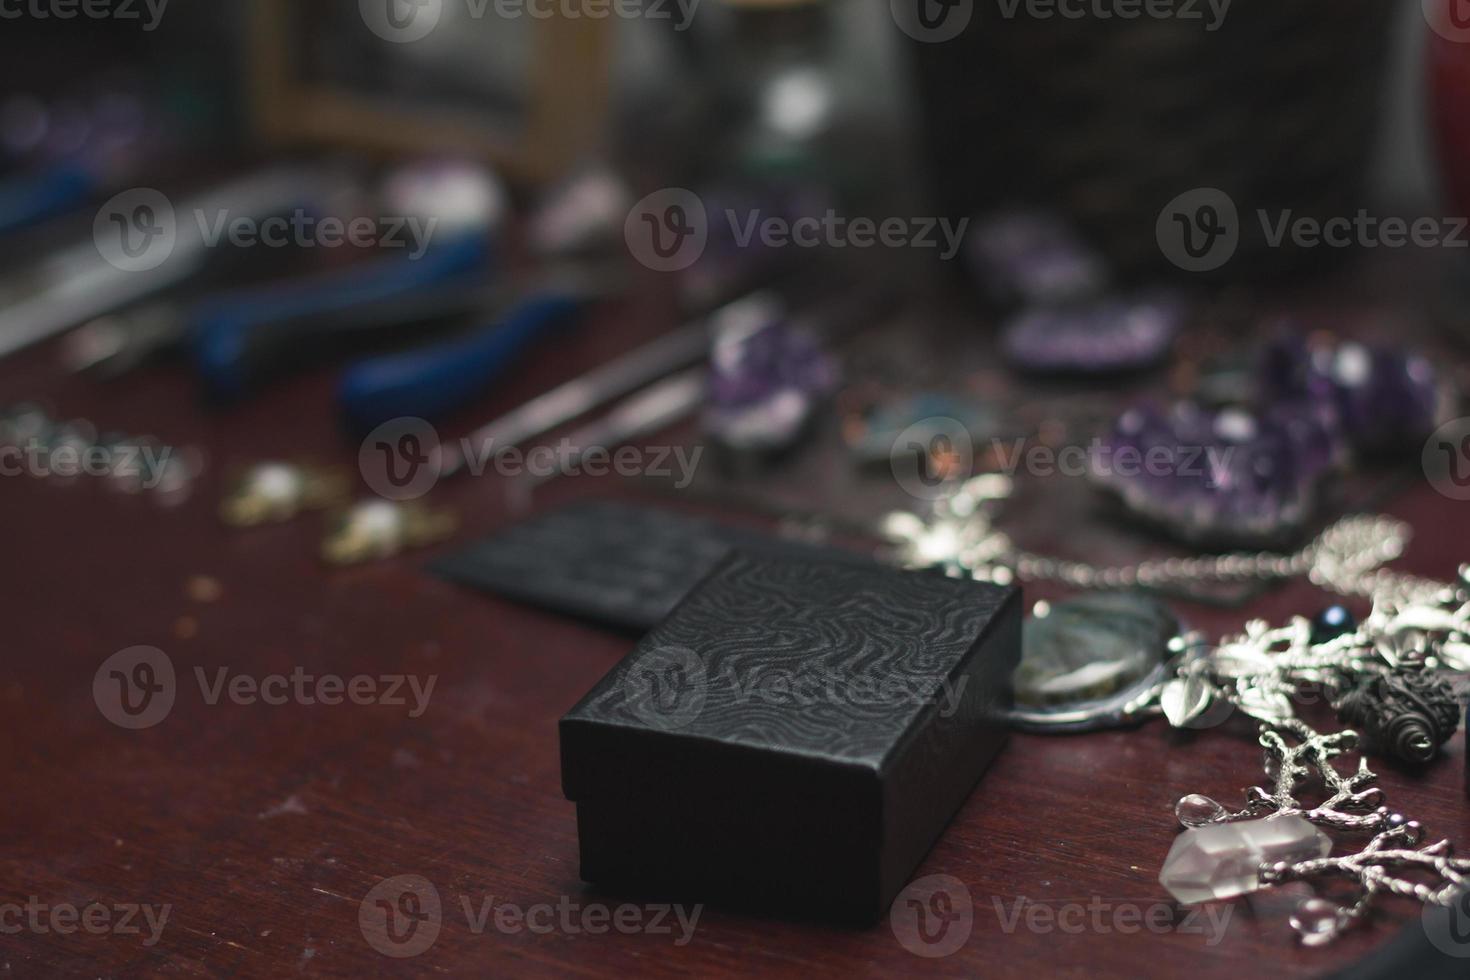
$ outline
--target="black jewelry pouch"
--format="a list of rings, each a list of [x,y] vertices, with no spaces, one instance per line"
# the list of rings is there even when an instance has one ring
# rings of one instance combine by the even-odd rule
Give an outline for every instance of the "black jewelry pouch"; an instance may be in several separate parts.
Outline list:
[[[758,557],[736,552],[725,559],[560,721],[563,789],[577,805],[582,878],[603,886],[821,919],[872,922],[882,916],[1003,743],[1012,674],[1020,655],[1020,590],[883,567]]]

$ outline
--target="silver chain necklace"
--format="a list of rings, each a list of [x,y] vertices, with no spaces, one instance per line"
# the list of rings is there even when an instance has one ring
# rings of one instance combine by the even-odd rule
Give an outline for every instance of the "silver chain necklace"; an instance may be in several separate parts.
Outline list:
[[[913,568],[946,565],[965,571],[978,580],[1007,584],[1014,580],[1052,582],[1080,589],[1159,588],[1174,584],[1269,582],[1304,576],[1323,589],[1345,596],[1406,599],[1435,595],[1445,584],[1400,573],[1381,567],[1401,556],[1411,534],[1407,523],[1382,515],[1351,515],[1336,522],[1294,553],[1242,552],[1221,555],[1147,560],[1129,565],[1103,566],[1037,554],[1017,547],[995,524],[988,506],[1011,495],[1011,478],[991,473],[967,480],[952,495],[935,500],[932,517],[927,521],[905,510],[887,515],[880,530],[899,547],[898,561]]]
[[[1427,762],[1455,730],[1461,706],[1445,675],[1470,671],[1470,565],[1462,566],[1453,584],[1407,575],[1384,567],[1403,553],[1411,530],[1406,523],[1382,515],[1352,515],[1335,522],[1302,549],[1286,555],[1264,552],[1156,560],[1109,568],[1040,555],[1017,548],[995,524],[991,506],[1011,492],[1009,478],[985,474],[964,482],[954,494],[936,501],[931,519],[895,511],[881,525],[900,563],[991,582],[1049,581],[1080,589],[1160,588],[1168,585],[1281,580],[1301,576],[1329,592],[1371,599],[1372,611],[1365,621],[1323,638],[1304,616],[1274,628],[1259,619],[1212,645],[1197,632],[1181,632],[1167,642],[1168,659],[1140,683],[1088,712],[1054,714],[1056,731],[1138,722],[1161,714],[1175,727],[1205,727],[1235,709],[1257,720],[1269,788],[1251,787],[1244,807],[1234,811],[1195,793],[1181,798],[1175,812],[1184,828],[1162,870],[1161,881],[1182,903],[1218,900],[1290,881],[1353,880],[1357,892],[1345,904],[1314,897],[1302,903],[1290,920],[1305,944],[1324,945],[1367,914],[1378,894],[1389,893],[1447,906],[1470,881],[1470,859],[1452,857],[1448,840],[1424,845],[1421,825],[1386,807],[1364,757],[1345,775],[1333,761],[1361,744],[1410,764]],[[1307,689],[1320,690],[1350,729],[1321,734],[1297,717],[1294,703]],[[1371,836],[1356,851],[1329,858],[1332,841],[1319,828]],[[1313,775],[1326,787],[1328,798],[1313,807],[1298,800],[1298,788]]]

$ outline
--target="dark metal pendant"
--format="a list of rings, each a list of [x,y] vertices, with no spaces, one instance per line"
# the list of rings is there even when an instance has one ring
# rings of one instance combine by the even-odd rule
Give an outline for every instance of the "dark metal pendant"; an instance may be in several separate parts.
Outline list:
[[[1457,729],[1460,709],[1454,689],[1446,682],[1425,670],[1411,673],[1391,674],[1366,678],[1336,703],[1339,720],[1357,729],[1376,746],[1378,751],[1404,763],[1417,765],[1430,761]]]

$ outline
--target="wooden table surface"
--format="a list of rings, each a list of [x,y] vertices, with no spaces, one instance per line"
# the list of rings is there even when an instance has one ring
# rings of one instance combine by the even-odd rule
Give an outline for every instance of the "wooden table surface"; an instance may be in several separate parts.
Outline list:
[[[66,376],[50,344],[0,362],[3,400],[44,399],[61,415],[204,448],[210,462],[191,499],[172,509],[83,480],[74,485],[21,476],[0,479],[3,550],[0,740],[0,976],[696,975],[761,973],[841,977],[915,974],[1074,977],[1317,975],[1363,956],[1420,915],[1412,903],[1388,902],[1371,923],[1325,951],[1301,948],[1288,929],[1289,897],[1274,893],[1214,906],[1203,916],[1175,910],[1156,875],[1177,829],[1171,807],[1182,794],[1201,791],[1233,805],[1260,776],[1251,727],[1241,719],[1188,735],[1155,723],[1135,731],[1062,738],[1015,736],[916,873],[956,878],[972,899],[971,931],[951,956],[919,958],[887,922],[859,931],[701,909],[689,937],[671,916],[654,929],[588,932],[614,921],[650,923],[659,914],[641,897],[598,892],[579,881],[574,807],[560,793],[557,718],[632,647],[632,638],[460,589],[423,573],[426,551],[350,570],[327,570],[316,559],[320,517],[242,533],[225,529],[214,515],[230,466],[276,456],[352,465],[356,448],[333,428],[330,371],[304,376],[230,413],[201,412],[185,370],[162,366],[107,385]],[[421,716],[400,705],[211,703],[195,678],[240,675],[410,675],[435,687]],[[445,433],[500,410],[668,325],[667,309],[647,298],[601,315],[568,344],[544,353]],[[136,732],[108,722],[93,699],[93,678],[106,657],[137,644],[165,650],[178,676],[176,702],[160,723]],[[378,883],[396,876],[422,876],[440,896],[439,933],[411,959],[380,954],[360,927],[360,907]],[[1460,734],[1423,776],[1384,771],[1388,799],[1439,835],[1470,843]],[[1444,578],[1468,554],[1463,508],[1414,478],[1387,508],[1420,528],[1404,567]],[[837,510],[859,498],[905,503],[889,482],[861,480],[824,450],[749,495]],[[528,508],[498,477],[445,485],[429,499],[461,510],[467,535],[497,528]],[[1019,529],[1073,548],[1088,540],[1086,507],[1049,507],[1044,487],[1020,506]],[[1249,611],[1275,620],[1320,608],[1328,599],[1300,582],[1262,597]],[[565,479],[536,494],[533,510],[584,494],[643,491],[606,480]],[[57,907],[102,905],[112,925],[62,932],[50,926]],[[1242,612],[1179,607],[1193,622],[1215,634],[1240,624]],[[121,922],[129,905],[169,914],[156,936],[143,915]],[[928,335],[917,326],[906,342],[937,362]],[[516,907],[550,930],[514,927]],[[687,425],[670,438],[698,438]]]

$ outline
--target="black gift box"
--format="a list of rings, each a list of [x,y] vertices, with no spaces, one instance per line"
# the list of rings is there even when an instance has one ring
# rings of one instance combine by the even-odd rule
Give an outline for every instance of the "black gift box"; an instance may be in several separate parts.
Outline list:
[[[582,878],[600,885],[818,918],[870,922],[882,916],[1003,743],[1011,675],[1020,656],[1020,590],[883,567],[762,558],[736,552],[723,561],[560,721],[563,788],[577,806]]]

